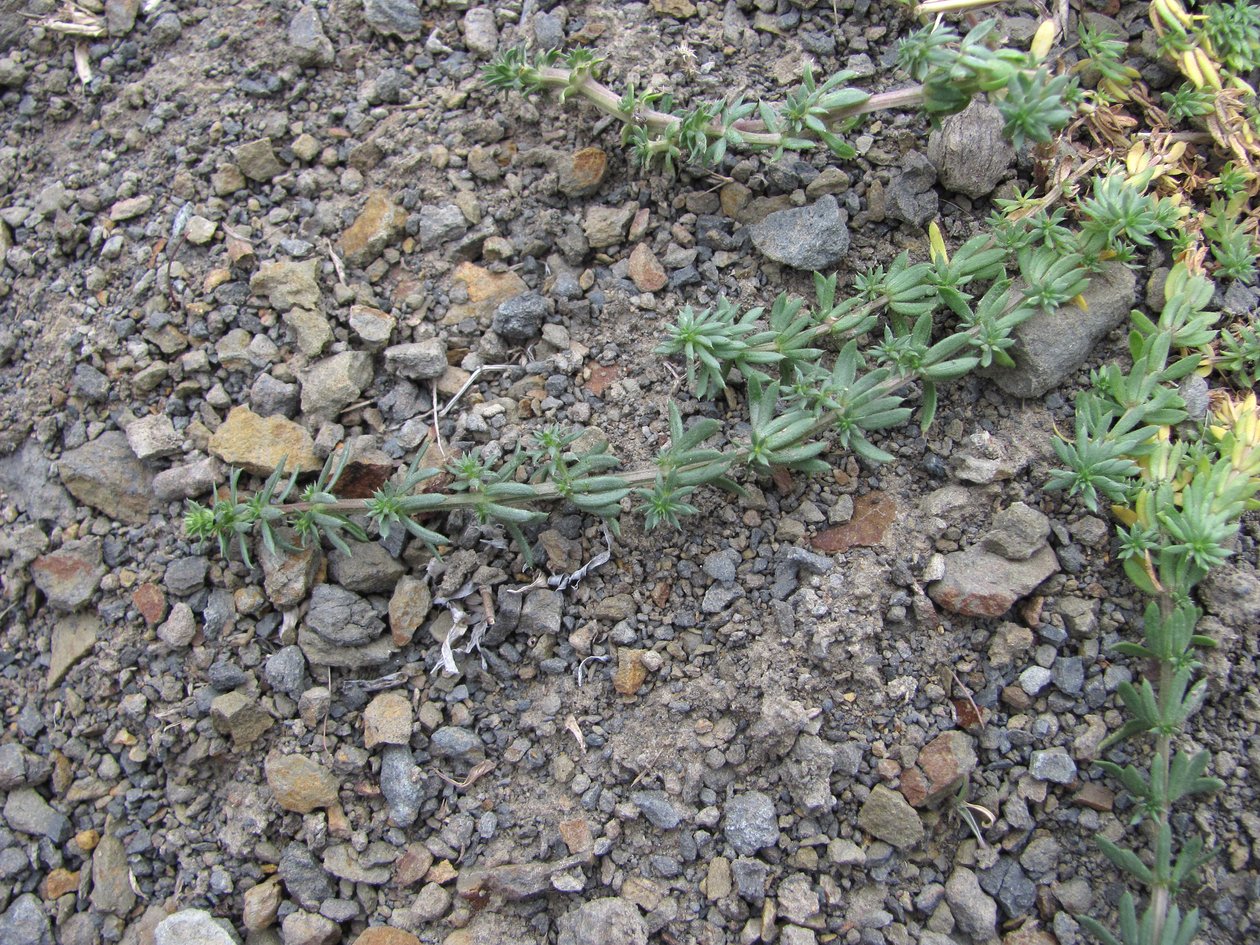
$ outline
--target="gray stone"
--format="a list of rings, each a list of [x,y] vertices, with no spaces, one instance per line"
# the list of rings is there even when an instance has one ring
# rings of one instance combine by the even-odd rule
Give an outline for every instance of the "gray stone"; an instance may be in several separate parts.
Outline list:
[[[124,433],[120,431],[108,431],[96,439],[62,454],[58,464],[58,472],[65,486],[76,498],[111,518],[130,524],[143,524],[147,522],[151,507],[153,473],[135,457]]]
[[[130,445],[137,458],[143,461],[170,456],[181,451],[184,436],[176,431],[170,418],[164,414],[154,414],[137,419],[127,427],[126,434]]]
[[[584,233],[591,247],[597,249],[606,248],[622,242],[625,238],[631,222],[636,211],[634,207],[610,207],[597,205],[588,208],[583,224]]]
[[[323,565],[324,557],[319,545],[314,542],[287,552],[279,546],[279,540],[274,555],[265,545],[260,544],[258,555],[264,574],[264,587],[271,603],[279,608],[285,609],[293,607],[304,601]],[[288,529],[280,529],[276,538],[294,546],[297,538]]]
[[[1039,695],[1052,680],[1052,674],[1050,670],[1040,666],[1035,665],[1029,667],[1020,674],[1019,683],[1022,689],[1030,696],[1035,697]]]
[[[354,646],[368,643],[380,637],[385,631],[385,624],[377,615],[370,603],[352,592],[333,584],[320,584],[312,591],[310,606],[305,622],[308,627],[328,642],[341,646]]]
[[[881,784],[876,784],[859,812],[858,825],[868,833],[898,849],[910,849],[921,841],[925,832],[920,816],[900,793],[893,791]]]
[[[636,791],[631,796],[631,801],[641,810],[648,821],[660,830],[671,830],[677,827],[681,820],[680,815],[663,791]]]
[[[156,474],[152,483],[154,495],[161,502],[179,501],[204,495],[211,492],[220,477],[220,464],[213,457],[206,457],[193,462],[172,467]]]
[[[405,572],[403,565],[398,561],[378,542],[368,542],[364,543],[348,541],[352,554],[348,556],[339,550],[334,549],[329,556],[330,569],[334,579],[343,587],[357,593],[370,594],[391,592]]]
[[[208,560],[201,556],[185,556],[169,562],[164,574],[164,584],[171,593],[180,596],[187,596],[204,587],[208,569]]]
[[[481,741],[473,731],[460,727],[447,725],[437,729],[432,735],[430,741],[430,750],[437,757],[448,758],[472,763],[481,760],[484,755]]]
[[[954,917],[957,928],[978,942],[986,942],[996,936],[997,906],[993,899],[984,892],[974,872],[966,867],[957,867],[946,882],[945,889],[946,900]]]
[[[318,309],[321,301],[321,290],[319,284],[319,263],[316,259],[302,262],[280,261],[264,265],[250,279],[250,291],[255,295],[266,298],[271,307],[282,313],[294,308]]]
[[[72,511],[73,504],[65,489],[53,479],[51,463],[44,457],[37,442],[29,438],[13,453],[0,457],[0,489],[19,510],[27,513],[31,520],[58,520]]]
[[[498,33],[495,21],[494,8],[487,6],[473,6],[465,15],[463,21],[465,44],[470,52],[482,58],[490,58],[494,53],[498,44]]]
[[[819,270],[836,265],[849,249],[850,237],[847,225],[847,212],[841,209],[833,195],[826,195],[811,205],[778,211],[767,215],[764,219],[748,228],[753,244],[762,254],[775,261],[798,269]]]
[[[73,665],[92,651],[100,635],[102,622],[95,612],[66,615],[57,621],[53,629],[48,673],[46,679],[46,688],[50,689],[58,685]]]
[[[264,183],[284,172],[285,168],[276,157],[270,136],[239,145],[233,149],[235,162],[245,177],[251,180]]]
[[[1199,586],[1198,591],[1207,611],[1217,617],[1224,623],[1244,632],[1260,626],[1260,576],[1253,569],[1233,564],[1225,564],[1213,568]]]
[[[1025,561],[1010,561],[975,545],[963,551],[948,554],[945,559],[946,577],[929,585],[928,592],[934,601],[949,611],[969,616],[995,618],[1004,615],[1017,600],[1031,592],[1043,581],[1059,570],[1058,559],[1049,547],[1043,547]]]
[[[305,689],[307,680],[305,659],[299,646],[291,645],[282,648],[267,658],[262,672],[269,686],[297,700]]]
[[[334,945],[341,939],[341,931],[337,924],[322,915],[299,911],[294,911],[285,916],[282,923],[282,934],[285,945]]]
[[[71,825],[65,816],[51,807],[34,788],[24,787],[10,792],[3,808],[4,818],[10,829],[37,836],[46,837],[57,844],[64,843],[69,836]]]
[[[732,583],[736,578],[739,558],[738,554],[730,550],[710,553],[703,562],[703,569],[713,580],[725,583]]]
[[[80,362],[75,368],[73,378],[74,389],[79,395],[92,402],[97,403],[107,400],[110,390],[110,383],[108,378],[101,372],[89,364]]]
[[[264,373],[257,377],[250,389],[250,405],[254,412],[260,416],[265,417],[276,415],[292,418],[297,412],[300,394],[298,384],[282,382],[270,374]]]
[[[38,897],[32,893],[26,893],[17,897],[0,916],[0,941],[8,945],[53,945],[54,940],[49,920]]]
[[[1035,877],[1040,877],[1055,869],[1059,863],[1062,853],[1062,844],[1053,837],[1043,835],[1033,839],[1020,856],[1019,863],[1030,874]]]
[[[1084,687],[1085,671],[1082,657],[1061,657],[1056,659],[1051,669],[1053,681],[1062,692],[1069,695],[1080,695]]]
[[[448,368],[446,342],[438,338],[431,338],[423,341],[396,345],[385,349],[385,362],[388,370],[400,376],[414,380],[427,380],[440,378]]]
[[[996,107],[981,99],[976,99],[963,111],[945,118],[940,127],[929,135],[928,157],[937,170],[941,184],[952,191],[975,199],[989,195],[1005,176],[1014,161],[1016,152],[1003,134],[1005,121]]]
[[[158,638],[170,647],[177,648],[190,645],[196,634],[197,629],[194,615],[189,605],[180,601],[173,606],[167,619],[158,627],[157,632]]]
[[[239,939],[226,921],[217,919],[204,910],[194,909],[184,909],[169,916],[160,922],[154,932],[154,945],[239,945]]]
[[[536,48],[544,50],[561,48],[565,42],[564,22],[561,16],[555,13],[540,12],[534,14],[532,23]]]
[[[416,765],[411,751],[408,747],[400,745],[386,745],[381,752],[380,788],[387,806],[390,823],[401,828],[409,827],[417,820],[424,794],[422,773]]]
[[[373,29],[384,34],[397,36],[403,39],[416,39],[424,33],[425,25],[416,0],[364,0],[364,11],[366,20]]]
[[[831,788],[831,778],[835,765],[835,753],[831,745],[814,735],[801,734],[780,771],[795,804],[811,814],[816,814],[831,810],[835,804],[836,800]]]
[[[315,419],[330,420],[341,410],[357,399],[362,391],[371,381],[373,376],[372,359],[370,353],[359,351],[346,351],[315,363],[301,376],[301,408],[304,413]]]
[[[992,526],[982,542],[982,547],[1011,561],[1025,561],[1044,546],[1050,532],[1050,521],[1044,514],[1022,502],[1016,502],[995,515]]]
[[[1002,856],[993,867],[978,874],[978,881],[984,892],[995,898],[1007,917],[1014,918],[1028,914],[1034,906],[1036,897],[1036,887],[1016,861],[1012,857]]]
[[[102,557],[102,543],[98,537],[65,542],[57,551],[40,556],[31,566],[31,575],[36,585],[44,594],[50,606],[62,612],[71,612],[88,603],[98,588],[105,573]]]
[[[301,843],[290,843],[283,851],[277,871],[291,898],[305,909],[318,909],[320,903],[334,894],[332,881],[309,849]]]
[[[1087,303],[1085,310],[1070,302],[1051,313],[1040,312],[1015,328],[1013,333],[1014,345],[1007,351],[1015,361],[1014,368],[992,367],[985,372],[1004,391],[1016,397],[1038,397],[1060,384],[1071,374],[1097,354],[1099,342],[1128,317],[1136,298],[1136,278],[1132,270],[1119,263],[1111,263],[1093,277],[1082,295]]]
[[[155,44],[159,46],[169,45],[178,39],[182,31],[182,21],[178,14],[173,11],[168,11],[158,15],[149,28],[148,35]]]
[[[418,221],[417,238],[422,249],[433,249],[442,243],[461,238],[467,231],[468,222],[458,205],[451,203],[424,206],[419,212]]]
[[[636,906],[628,900],[615,897],[607,897],[588,901],[559,919],[558,945],[648,945],[648,929]]]
[[[91,867],[92,886],[91,901],[96,910],[122,917],[128,914],[136,902],[136,894],[131,885],[131,876],[126,851],[121,840],[112,833],[106,832],[93,852]]]
[[[742,857],[731,861],[731,875],[739,896],[754,905],[760,906],[765,897],[769,869],[767,864],[761,860]]]
[[[0,791],[9,791],[15,788],[25,786],[32,783],[28,776],[28,757],[32,758],[22,746],[14,742],[8,742],[0,746]]]
[[[1076,780],[1077,770],[1075,763],[1064,747],[1056,747],[1050,749],[1034,751],[1031,756],[1029,770],[1035,779],[1061,784],[1069,784]]]
[[[363,883],[369,885],[383,885],[390,880],[391,871],[388,866],[376,865],[364,865],[359,856],[349,844],[341,843],[327,847],[323,855],[323,864],[325,871],[336,877],[355,883]]]
[[[361,669],[386,662],[396,653],[390,637],[383,636],[366,644],[347,646],[332,643],[305,627],[300,627],[298,635],[298,644],[309,662],[314,665],[350,669]]]
[[[891,180],[886,190],[886,211],[889,218],[902,221],[915,226],[923,226],[937,215],[939,207],[939,198],[933,187],[936,180],[936,169],[928,159],[917,151],[911,151],[905,155],[902,172]]]
[[[542,325],[550,310],[547,300],[535,292],[527,292],[502,302],[495,311],[492,321],[492,330],[510,344],[525,344],[539,335]]]
[[[517,627],[520,632],[532,635],[560,633],[563,609],[563,595],[557,591],[545,589],[539,589],[529,593],[524,602],[518,621]]]
[[[290,21],[288,29],[288,41],[292,58],[298,64],[303,66],[322,67],[331,66],[335,58],[335,49],[324,31],[315,6],[303,5]]]
[[[780,835],[773,799],[761,792],[752,791],[734,796],[726,803],[724,811],[724,836],[739,855],[751,855],[764,848],[771,847],[778,843]]]

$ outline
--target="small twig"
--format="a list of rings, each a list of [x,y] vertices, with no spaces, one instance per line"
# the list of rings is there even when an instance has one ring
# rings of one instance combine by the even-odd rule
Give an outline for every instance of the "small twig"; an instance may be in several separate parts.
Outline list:
[[[602,655],[593,655],[587,657],[580,662],[576,672],[576,678],[578,689],[582,688],[583,684],[583,678],[586,665],[592,661],[597,661],[602,663],[606,663],[610,657]]]
[[[335,251],[331,239],[325,238],[324,241],[326,251],[332,263],[338,279],[338,283],[343,286],[347,285],[343,263]]]
[[[434,769],[439,778],[459,790],[466,790],[482,777],[494,769],[495,763],[488,759],[474,766],[469,772],[464,781],[457,781],[447,775],[440,770]]]
[[[960,689],[971,706],[982,729],[983,729],[985,722],[984,716],[974,699],[972,694],[968,688],[960,679],[952,666],[946,668],[948,668],[954,682]]]
[[[571,733],[577,742],[580,752],[584,756],[586,753],[586,742],[577,719],[573,714],[569,714],[566,718],[565,723],[565,729]]]
[[[433,418],[432,422],[436,446],[443,459],[449,458],[443,444],[439,426],[440,418],[438,407],[438,394],[435,380],[430,384]]]

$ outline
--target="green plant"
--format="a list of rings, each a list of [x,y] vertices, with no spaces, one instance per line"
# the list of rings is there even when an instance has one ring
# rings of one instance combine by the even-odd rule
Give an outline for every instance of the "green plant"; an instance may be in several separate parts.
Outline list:
[[[1017,146],[1025,140],[1046,141],[1070,119],[1079,97],[1074,78],[1040,67],[1036,54],[991,47],[992,19],[961,36],[942,22],[914,31],[898,48],[899,63],[922,85],[875,95],[846,85],[855,75],[843,70],[817,82],[810,66],[803,68],[800,85],[778,104],[763,100],[745,101],[742,95],[726,101],[702,103],[687,110],[676,108],[672,92],[636,89],[631,83],[620,96],[596,78],[603,60],[588,50],[548,51],[530,59],[522,48],[508,49],[484,69],[484,80],[491,86],[530,94],[556,90],[562,102],[579,96],[623,123],[622,140],[642,167],[660,166],[672,175],[682,163],[704,166],[718,165],[729,149],[781,153],[807,150],[823,145],[839,158],[851,158],[857,152],[841,137],[861,115],[876,111],[920,105],[934,120],[965,108],[975,95],[989,95],[1006,120],[1006,133]]]
[[[1198,910],[1182,914],[1175,897],[1211,856],[1199,836],[1174,837],[1171,818],[1175,804],[1221,788],[1223,782],[1205,775],[1208,753],[1178,751],[1176,741],[1205,698],[1207,681],[1195,677],[1200,666],[1196,652],[1213,641],[1194,631],[1201,615],[1190,595],[1209,570],[1227,560],[1242,512],[1257,505],[1254,497],[1260,488],[1260,420],[1254,396],[1222,406],[1203,437],[1190,432],[1185,440],[1173,434],[1187,416],[1174,383],[1200,367],[1203,349],[1214,340],[1216,315],[1206,310],[1212,295],[1211,282],[1178,266],[1168,278],[1165,306],[1157,323],[1135,312],[1130,344],[1133,365],[1127,372],[1114,365],[1092,377],[1092,389],[1077,396],[1075,440],[1056,439],[1054,447],[1065,468],[1053,474],[1049,486],[1080,494],[1087,507],[1098,510],[1105,496],[1122,524],[1119,535],[1125,572],[1139,590],[1153,598],[1142,617],[1143,643],[1118,643],[1116,651],[1150,663],[1155,670],[1139,683],[1123,683],[1118,692],[1131,719],[1102,743],[1105,747],[1146,734],[1155,740],[1149,765],[1100,761],[1098,766],[1121,782],[1137,802],[1132,824],[1150,821],[1154,850],[1148,863],[1132,848],[1099,835],[1099,848],[1112,863],[1148,890],[1147,902],[1139,917],[1136,897],[1127,890],[1120,901],[1118,933],[1090,917],[1081,917],[1087,928],[1107,945],[1156,945],[1191,942],[1199,926]]]

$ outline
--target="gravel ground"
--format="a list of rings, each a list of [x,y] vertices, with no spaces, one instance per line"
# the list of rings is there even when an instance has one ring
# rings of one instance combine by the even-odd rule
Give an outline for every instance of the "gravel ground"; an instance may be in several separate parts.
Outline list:
[[[1115,688],[1141,670],[1110,652],[1143,607],[1113,565],[1110,523],[1045,490],[1051,434],[1099,354],[1123,351],[1122,319],[1146,298],[1146,274],[1097,281],[1090,309],[1016,375],[950,384],[931,431],[894,430],[880,442],[897,460],[876,468],[836,455],[833,476],[747,484],[746,498],[704,493],[686,532],[646,534],[628,519],[607,563],[566,591],[531,586],[521,555],[468,517],[446,523],[455,545],[440,559],[397,541],[244,562],[189,544],[179,527],[186,498],[206,500],[230,464],[265,475],[281,455],[311,471],[342,442],[366,491],[418,445],[434,413],[486,366],[440,424],[448,449],[509,453],[530,429],[558,420],[605,440],[631,466],[664,444],[671,396],[692,416],[738,417],[682,393],[676,370],[651,353],[674,310],[727,298],[766,305],[781,289],[811,295],[808,267],[838,270],[842,284],[903,252],[926,256],[925,221],[936,217],[955,246],[983,224],[993,193],[1030,185],[1031,162],[992,140],[992,116],[976,108],[934,139],[916,115],[880,114],[854,133],[855,162],[729,157],[721,175],[647,176],[626,164],[616,133],[590,111],[486,90],[477,73],[494,51],[515,44],[596,46],[612,77],[704,99],[737,88],[779,97],[809,59],[826,73],[847,66],[872,90],[898,86],[891,53],[909,25],[904,6],[862,0],[442,3],[381,0],[103,3],[107,35],[77,41],[91,81],[76,75],[75,40],[41,26],[53,2],[0,0],[0,606],[0,943],[97,943],[697,943],[1084,943],[1075,915],[1109,916],[1123,887],[1091,840],[1127,832],[1132,803],[1090,763],[1121,721]],[[1221,852],[1187,900],[1204,910],[1203,942],[1249,942],[1260,925],[1260,876],[1257,522],[1249,521],[1232,562],[1204,587],[1211,695],[1189,732],[1227,789],[1174,821],[1203,830]],[[562,511],[530,534],[546,574],[571,573],[606,548],[599,522]],[[454,605],[496,617],[479,654],[456,653],[457,674],[439,665]],[[952,802],[961,783],[996,818],[977,843]],[[1035,21],[1014,7],[1003,28],[1022,41]],[[1143,6],[1111,11],[1139,39]],[[1235,288],[1222,304],[1254,308],[1256,296]]]

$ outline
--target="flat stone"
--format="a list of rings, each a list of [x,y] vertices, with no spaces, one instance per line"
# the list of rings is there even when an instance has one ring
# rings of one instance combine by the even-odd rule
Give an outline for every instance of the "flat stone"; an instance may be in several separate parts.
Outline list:
[[[558,945],[648,945],[648,929],[637,907],[625,899],[617,897],[606,897],[588,901],[560,918],[558,924],[560,931],[557,941]]]
[[[777,211],[766,216],[763,220],[748,227],[753,244],[762,254],[775,261],[798,269],[819,270],[833,266],[841,260],[849,247],[850,238],[847,223],[847,212],[841,209],[834,196],[827,195],[810,205]]]
[[[561,192],[570,197],[586,197],[595,193],[605,178],[608,166],[608,157],[602,149],[595,147],[586,147],[570,155],[558,155],[555,164]]]
[[[992,526],[982,542],[982,547],[1011,561],[1025,561],[1046,544],[1050,531],[1050,521],[1044,514],[1022,502],[1016,502],[995,515]]]
[[[250,289],[253,294],[267,299],[271,307],[282,313],[294,308],[318,309],[321,301],[321,291],[318,280],[320,262],[313,259],[299,262],[282,261],[265,264],[250,279]]]
[[[208,449],[217,458],[228,464],[260,476],[270,475],[284,459],[286,473],[295,469],[305,472],[319,470],[323,464],[314,453],[314,441],[305,428],[282,416],[261,417],[245,406],[237,406],[230,411],[227,418],[210,438]]]
[[[326,317],[315,310],[302,308],[293,308],[283,314],[282,319],[291,332],[298,349],[307,357],[318,357],[333,339],[333,333],[331,325]]]
[[[428,380],[440,378],[448,368],[446,343],[437,337],[422,341],[396,345],[385,349],[385,361],[387,369],[400,376],[414,380]]]
[[[923,839],[925,832],[919,815],[900,793],[894,792],[880,783],[873,787],[858,816],[858,825],[868,833],[900,850],[912,848]]]
[[[994,938],[997,919],[997,906],[993,899],[984,893],[974,872],[966,867],[956,867],[945,885],[946,899],[954,916],[958,929],[977,942],[986,942]]]
[[[681,821],[681,817],[665,793],[661,791],[638,791],[631,794],[631,801],[641,810],[648,821],[654,826],[662,830],[672,830],[678,826]]]
[[[475,6],[466,12],[463,21],[465,44],[470,52],[481,58],[490,58],[495,52],[498,42],[498,32],[495,23],[494,10],[488,7]]]
[[[291,58],[299,65],[320,68],[332,65],[335,59],[335,51],[332,43],[324,32],[317,10],[312,4],[300,7],[289,23],[287,36]]]
[[[56,480],[52,472],[52,464],[46,459],[34,438],[29,438],[13,453],[0,457],[0,489],[19,510],[26,512],[31,521],[56,520],[71,512],[73,505],[68,494]]]
[[[312,591],[310,607],[306,616],[305,625],[327,641],[340,646],[352,646],[368,643],[380,637],[385,628],[371,604],[356,594],[336,585],[320,584]]]
[[[1057,747],[1049,749],[1033,751],[1031,755],[1029,769],[1032,776],[1038,780],[1068,785],[1077,779],[1077,769],[1075,763],[1065,748]]]
[[[71,825],[66,816],[52,808],[34,788],[24,787],[13,790],[9,793],[3,808],[4,819],[9,829],[36,836],[46,837],[56,844],[63,844],[70,835]]]
[[[902,772],[900,785],[903,796],[915,807],[931,806],[959,787],[959,783],[975,769],[977,762],[973,738],[962,731],[948,731],[936,737],[920,751],[915,766]]]
[[[318,909],[321,903],[334,895],[334,884],[310,850],[304,845],[294,842],[287,845],[282,853],[277,873],[290,896],[300,907],[307,909]]]
[[[247,746],[263,735],[274,723],[274,719],[251,698],[239,690],[235,690],[216,697],[211,704],[211,719],[217,731],[232,737],[234,745],[238,748]]]
[[[1007,353],[1016,361],[1013,368],[995,366],[982,371],[1007,393],[1022,398],[1039,397],[1057,386],[1098,353],[1100,341],[1126,320],[1136,301],[1136,276],[1128,267],[1118,263],[1107,263],[1101,272],[1093,276],[1082,294],[1087,306],[1085,310],[1070,302],[1051,312],[1040,312],[1015,328],[1012,334],[1014,343]],[[1018,292],[1019,282],[1012,291]]]
[[[333,921],[321,915],[300,911],[288,913],[282,923],[282,934],[285,945],[335,945],[341,938],[341,928]]]
[[[183,435],[176,431],[170,417],[164,414],[153,414],[135,420],[127,427],[126,434],[130,446],[138,459],[143,461],[171,456],[182,451]]]
[[[394,35],[406,40],[419,38],[427,28],[416,0],[364,0],[363,4],[365,17],[370,26],[378,32],[388,35]]]
[[[0,916],[0,941],[10,945],[53,945],[54,938],[48,917],[38,897],[31,893],[25,893],[16,897]]]
[[[317,666],[351,669],[361,669],[387,662],[395,654],[395,648],[389,637],[384,636],[365,644],[353,646],[343,646],[329,642],[305,627],[301,627],[298,634],[298,644],[309,662]]]
[[[286,551],[278,545],[274,554],[263,545],[259,546],[259,560],[264,572],[264,588],[271,603],[278,608],[287,609],[296,606],[305,600],[324,564],[324,556],[318,544],[314,542],[302,546],[288,530],[280,530],[277,537],[291,545],[290,550]]]
[[[284,172],[285,168],[276,157],[270,137],[265,137],[237,146],[232,150],[238,168],[245,177],[251,180],[265,183]]]
[[[97,910],[120,916],[126,916],[135,904],[137,896],[132,887],[126,851],[121,839],[107,831],[92,854],[92,904]]]
[[[354,941],[352,945],[421,945],[420,939],[410,932],[400,929],[384,926],[375,926],[364,930]]]
[[[624,240],[635,211],[635,207],[611,207],[595,205],[588,208],[583,224],[584,232],[591,247],[597,249],[605,248],[620,243]]]
[[[384,191],[374,191],[368,198],[363,209],[348,230],[342,235],[340,246],[346,262],[354,266],[366,266],[380,256],[386,247],[400,240],[405,232],[406,212],[395,204]]]
[[[176,648],[190,645],[196,634],[197,628],[194,614],[187,603],[179,602],[174,605],[168,618],[158,627],[157,634],[160,640],[169,646]]]
[[[218,228],[218,223],[199,215],[193,215],[189,219],[184,232],[186,240],[192,245],[201,246],[207,245],[213,240]]]
[[[460,208],[454,203],[427,205],[419,211],[417,238],[422,249],[432,249],[446,242],[460,238],[467,232],[468,222]]]
[[[280,755],[272,754],[267,756],[264,766],[267,782],[280,806],[286,810],[306,814],[318,808],[331,806],[338,801],[339,782],[335,774],[317,762],[302,755]]]
[[[151,511],[153,473],[136,458],[124,433],[120,431],[107,431],[95,440],[63,453],[57,465],[62,482],[74,497],[113,519],[129,524],[145,524]]]
[[[365,345],[375,350],[388,344],[396,327],[397,321],[393,316],[379,309],[359,304],[351,305],[349,323],[351,329]]]
[[[389,605],[389,620],[391,636],[395,645],[402,647],[410,643],[416,631],[427,617],[433,604],[427,583],[411,576],[403,576],[396,584]]]
[[[640,243],[635,247],[629,259],[628,270],[631,279],[641,292],[655,292],[665,287],[668,282],[668,277],[663,267],[650,246],[646,243]]]
[[[59,550],[37,557],[31,566],[32,579],[54,609],[70,613],[88,603],[96,592],[105,573],[102,557],[102,544],[98,537],[65,542]]]
[[[109,212],[110,219],[114,222],[123,222],[141,216],[151,208],[154,202],[154,197],[147,195],[142,195],[124,199],[112,205]]]
[[[324,869],[333,876],[356,883],[364,883],[368,885],[383,885],[389,881],[391,874],[390,866],[364,866],[360,861],[358,856],[348,844],[336,844],[331,846],[324,852],[323,861]]]
[[[385,692],[375,697],[364,710],[365,738],[365,747],[370,749],[379,744],[407,745],[410,741],[413,724],[413,714],[410,700],[397,692]]]
[[[726,803],[724,811],[724,835],[737,853],[744,856],[751,855],[764,848],[775,846],[779,842],[780,833],[773,800],[766,794],[756,791],[750,791],[735,796]]]
[[[364,388],[371,383],[373,377],[372,358],[369,353],[361,351],[346,351],[315,363],[300,376],[301,388],[301,408],[304,413],[315,419],[329,420],[336,416],[341,410],[357,399]]]
[[[946,574],[943,579],[929,585],[928,592],[935,602],[950,611],[968,616],[994,618],[1002,616],[1020,598],[1031,592],[1043,581],[1059,570],[1058,559],[1049,547],[1043,547],[1027,560],[1013,562],[975,545],[965,550],[948,554],[945,559]]]
[[[45,683],[46,688],[51,689],[59,684],[73,665],[93,650],[102,629],[101,620],[94,612],[69,615],[59,618],[53,628],[50,661]]]

